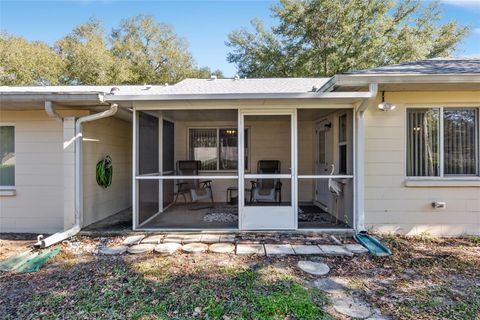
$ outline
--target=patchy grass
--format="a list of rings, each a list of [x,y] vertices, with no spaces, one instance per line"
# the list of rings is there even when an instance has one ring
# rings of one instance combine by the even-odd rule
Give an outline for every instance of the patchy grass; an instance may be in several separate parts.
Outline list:
[[[0,319],[56,319],[60,318],[103,319],[332,319],[346,319],[334,311],[327,296],[310,285],[316,278],[302,272],[295,266],[300,257],[284,257],[278,258],[207,254],[195,256],[180,254],[168,257],[155,255],[110,257],[94,256],[87,253],[72,254],[65,245],[63,251],[36,274],[0,274]],[[382,237],[394,253],[392,257],[382,258],[367,256],[321,258],[331,267],[330,275],[345,279],[349,287],[385,315],[395,319],[480,319],[480,244],[477,238],[439,239],[423,235],[413,238],[386,236]],[[4,243],[4,248],[9,248],[13,243]],[[88,246],[95,240],[89,239]]]

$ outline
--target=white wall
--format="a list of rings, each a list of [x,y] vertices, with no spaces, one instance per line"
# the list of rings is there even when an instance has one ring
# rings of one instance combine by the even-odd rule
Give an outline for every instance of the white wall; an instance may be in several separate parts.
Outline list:
[[[63,145],[63,125],[48,117],[44,110],[32,111],[0,111],[0,124],[15,124],[15,174],[16,194],[12,196],[0,196],[0,232],[18,232],[51,233],[63,230],[64,226],[64,175],[63,166],[64,162]],[[82,115],[86,112],[61,112],[62,116]]]
[[[131,123],[112,117],[91,122],[85,123],[83,129],[83,167],[84,203],[83,207],[84,213],[83,221],[84,227],[88,225],[118,212],[131,206],[131,158],[132,130]],[[113,166],[113,176],[111,186],[105,189],[96,183],[96,164],[107,155],[111,155]]]
[[[372,228],[384,232],[393,232],[405,234],[417,234],[425,232],[435,235],[445,235],[480,234],[480,179],[475,182],[459,182],[456,187],[447,182],[426,182],[424,187],[406,186],[407,180],[405,172],[406,146],[405,138],[406,134],[406,108],[408,107],[480,105],[480,92],[386,92],[386,100],[397,105],[396,110],[389,112],[379,111],[374,105],[366,111],[365,189],[365,221],[367,228]],[[444,201],[448,204],[446,209],[433,209],[430,203],[435,201]]]

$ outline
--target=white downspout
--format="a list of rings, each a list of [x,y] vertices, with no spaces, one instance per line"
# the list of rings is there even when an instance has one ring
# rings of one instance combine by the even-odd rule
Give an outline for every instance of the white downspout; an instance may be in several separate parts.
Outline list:
[[[118,104],[112,104],[108,110],[98,113],[78,118],[76,121],[75,130],[75,214],[73,227],[65,231],[53,234],[53,235],[47,238],[39,240],[34,246],[45,248],[73,236],[79,232],[82,226],[83,220],[82,214],[83,206],[82,174],[82,150],[83,130],[82,123],[89,122],[112,116],[116,114],[118,110]],[[58,115],[53,108],[50,101],[48,105],[51,112],[47,111],[48,115]],[[47,101],[45,104],[45,109],[47,110]]]
[[[372,82],[369,86],[370,97],[362,102],[356,109],[356,126],[357,130],[356,139],[356,148],[357,152],[356,159],[356,199],[356,219],[355,228],[357,232],[361,232],[365,231],[365,189],[365,136],[365,122],[364,113],[376,98],[378,91],[378,85]]]

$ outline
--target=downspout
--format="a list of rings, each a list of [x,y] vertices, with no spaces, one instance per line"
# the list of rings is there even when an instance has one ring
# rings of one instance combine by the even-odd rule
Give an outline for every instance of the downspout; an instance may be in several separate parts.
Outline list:
[[[77,234],[80,230],[82,226],[83,220],[82,214],[83,206],[82,173],[82,150],[83,130],[82,123],[89,122],[112,116],[116,114],[118,110],[118,104],[111,104],[108,110],[98,113],[78,118],[76,121],[75,130],[75,209],[74,224],[72,228],[62,232],[56,233],[49,237],[44,239],[40,239],[34,246],[43,248],[47,247],[71,237]],[[45,102],[45,109],[49,115],[52,114],[53,117],[58,116],[50,103]],[[47,104],[49,110],[47,111]]]
[[[357,158],[355,171],[356,173],[356,184],[355,188],[356,192],[356,219],[355,228],[357,232],[365,232],[365,189],[365,120],[364,115],[369,106],[375,101],[378,91],[378,85],[372,82],[369,86],[370,97],[362,101],[355,111],[356,117],[356,129],[357,127],[356,142]]]

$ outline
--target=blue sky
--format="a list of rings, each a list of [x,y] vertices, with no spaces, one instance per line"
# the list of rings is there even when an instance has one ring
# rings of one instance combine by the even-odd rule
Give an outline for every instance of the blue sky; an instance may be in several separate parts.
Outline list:
[[[226,61],[226,56],[229,50],[225,45],[227,34],[233,30],[243,26],[248,26],[251,19],[258,17],[265,21],[267,26],[274,22],[269,9],[274,2],[270,1],[121,1],[100,1],[87,0],[71,1],[12,1],[0,0],[0,30],[23,36],[29,40],[41,40],[51,44],[67,34],[77,25],[87,21],[89,17],[94,16],[102,20],[107,31],[114,27],[118,26],[121,19],[142,13],[152,15],[159,21],[167,23],[173,26],[176,33],[188,40],[191,51],[198,65],[223,70],[226,76],[234,76],[236,67]],[[472,26],[472,33],[459,48],[458,56],[480,56],[480,0],[441,0],[444,11],[443,20],[456,19],[463,24]]]

